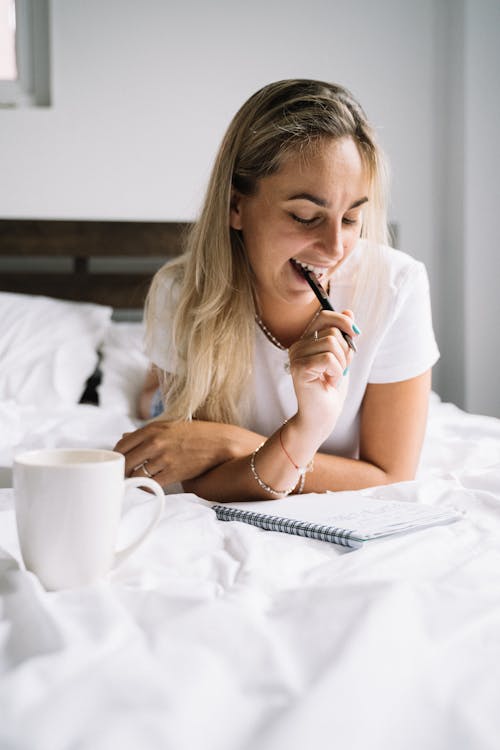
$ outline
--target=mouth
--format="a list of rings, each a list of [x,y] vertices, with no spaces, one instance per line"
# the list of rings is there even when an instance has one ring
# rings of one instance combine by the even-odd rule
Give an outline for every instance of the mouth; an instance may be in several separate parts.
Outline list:
[[[312,272],[320,283],[325,280],[327,276],[329,271],[329,267],[322,266],[318,266],[298,260],[297,258],[291,258],[290,262],[295,269],[300,273],[298,266],[299,267]]]

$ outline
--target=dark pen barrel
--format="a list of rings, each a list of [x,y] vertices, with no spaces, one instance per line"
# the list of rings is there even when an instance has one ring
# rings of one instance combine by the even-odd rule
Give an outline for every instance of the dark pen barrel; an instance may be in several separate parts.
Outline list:
[[[309,284],[319,301],[323,310],[335,311],[325,291],[316,278],[312,271],[310,271],[299,264],[295,262],[294,265],[302,274]],[[349,334],[341,330],[341,334],[351,350],[357,353],[357,348]]]

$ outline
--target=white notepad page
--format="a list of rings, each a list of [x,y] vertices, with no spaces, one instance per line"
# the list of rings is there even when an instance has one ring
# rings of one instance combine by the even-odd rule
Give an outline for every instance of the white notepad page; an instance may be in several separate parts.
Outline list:
[[[224,506],[276,517],[287,518],[343,529],[348,529],[361,538],[367,539],[453,521],[462,518],[462,514],[454,509],[446,508],[436,508],[415,503],[379,499],[375,497],[354,496],[350,493],[311,493],[273,500],[227,503]]]

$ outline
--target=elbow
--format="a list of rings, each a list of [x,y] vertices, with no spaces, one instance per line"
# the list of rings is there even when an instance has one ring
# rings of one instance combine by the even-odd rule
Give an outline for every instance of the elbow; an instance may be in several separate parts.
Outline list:
[[[414,481],[416,474],[416,470],[409,469],[405,468],[397,468],[389,470],[381,470],[383,478],[379,485],[387,485],[405,482]]]
[[[369,461],[373,470],[372,482],[372,486],[381,486],[411,481],[415,480],[416,472],[416,467],[405,465],[407,466],[385,466]]]

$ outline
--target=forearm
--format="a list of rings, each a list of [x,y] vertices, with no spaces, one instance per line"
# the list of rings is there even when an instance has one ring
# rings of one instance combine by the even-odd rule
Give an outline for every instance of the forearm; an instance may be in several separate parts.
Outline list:
[[[397,480],[382,468],[366,460],[350,458],[326,454],[318,453],[315,459],[314,471],[306,476],[304,492],[315,492],[355,490],[387,484]]]
[[[250,454],[265,439],[257,434],[235,425],[207,422],[199,420],[187,421],[168,421],[163,415],[159,418],[149,421],[146,425],[131,433],[125,433],[114,448],[125,456],[125,473],[127,477],[144,475],[143,466],[145,461],[148,470],[163,487],[176,482],[186,482],[191,479],[203,475],[221,464]]]
[[[408,381],[368,386],[362,410],[360,426],[360,459],[355,459],[316,453],[313,471],[306,474],[304,492],[313,492],[354,490],[413,479],[418,465],[425,429],[431,373],[427,372]],[[225,501],[255,498],[272,499],[272,495],[263,491],[258,485],[250,469],[250,454],[220,466],[193,481],[189,490],[203,497]],[[299,478],[276,438],[279,432],[262,448],[257,467],[262,477],[270,486],[283,490]],[[284,446],[297,465],[305,466],[318,448],[315,428],[307,427],[299,418],[292,418],[283,429]],[[321,435],[320,444],[326,438]]]
[[[346,458],[317,452],[314,458],[314,469],[306,474],[303,492],[316,492],[354,490],[386,484],[398,480],[381,468],[365,460]],[[250,468],[250,454],[226,462],[198,477],[183,484],[185,491],[192,492],[208,500],[224,502],[261,499],[272,500],[279,496],[265,491],[257,482]],[[276,433],[266,451],[268,460],[256,464],[259,475],[264,482],[276,490],[287,489],[291,486],[298,483],[300,478],[298,473],[278,448],[278,439]],[[274,462],[272,467],[268,459]]]

